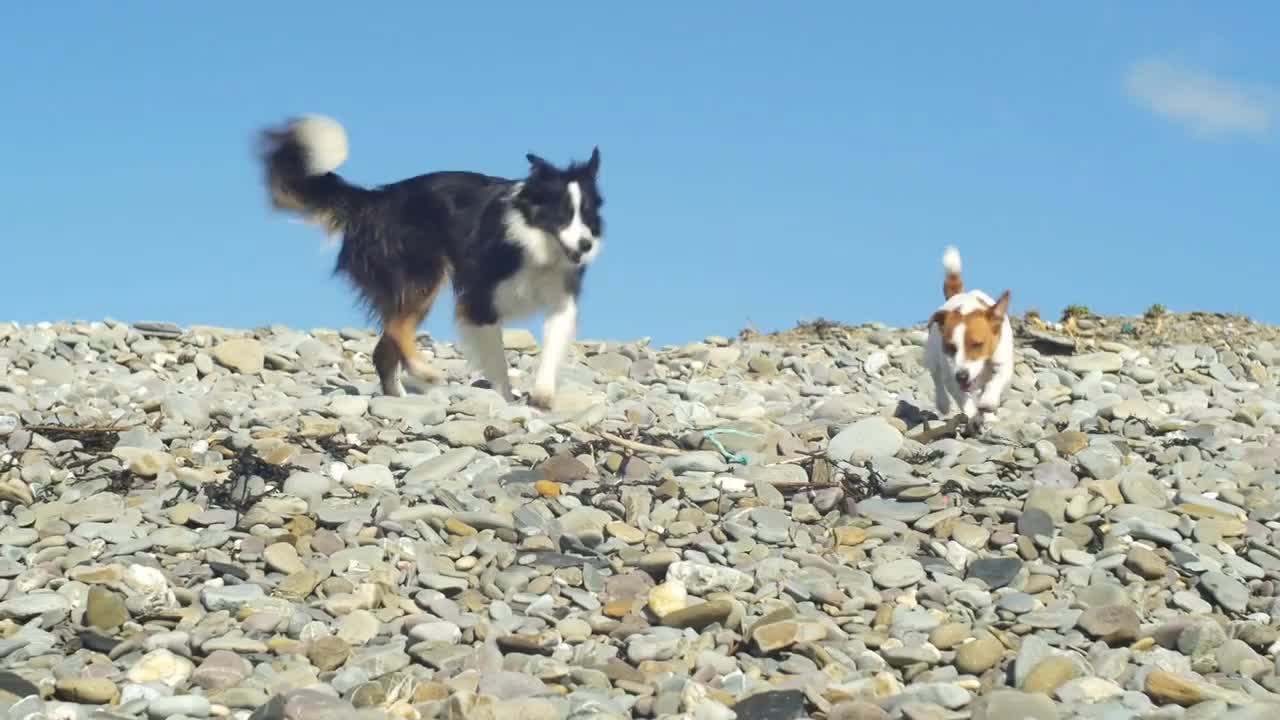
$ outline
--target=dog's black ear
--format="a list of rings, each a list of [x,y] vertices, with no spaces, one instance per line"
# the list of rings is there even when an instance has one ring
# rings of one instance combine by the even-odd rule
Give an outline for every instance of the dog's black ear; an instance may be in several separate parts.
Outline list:
[[[587,172],[592,176],[597,175],[600,164],[600,152],[598,146],[593,148],[592,153],[586,167]]]
[[[531,167],[532,175],[554,175],[556,171],[555,167],[547,161],[534,153],[528,153],[526,157]]]

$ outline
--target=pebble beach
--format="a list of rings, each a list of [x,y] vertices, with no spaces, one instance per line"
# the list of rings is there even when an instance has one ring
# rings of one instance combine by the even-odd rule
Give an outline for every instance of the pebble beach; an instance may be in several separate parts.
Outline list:
[[[1133,317],[1073,316],[1066,324],[1016,318],[1018,369],[998,414],[978,436],[937,415],[923,362],[924,328],[811,322],[777,333],[746,332],[678,346],[582,340],[570,352],[551,411],[506,402],[480,382],[453,345],[419,337],[424,353],[449,381],[382,397],[370,357],[377,335],[369,329],[216,328],[111,321],[0,325],[0,709],[12,719],[227,718],[262,720],[395,719],[969,720],[1261,720],[1280,717],[1280,329],[1228,314],[1162,312]],[[516,392],[527,393],[539,354],[535,335],[510,329],[504,337]]]

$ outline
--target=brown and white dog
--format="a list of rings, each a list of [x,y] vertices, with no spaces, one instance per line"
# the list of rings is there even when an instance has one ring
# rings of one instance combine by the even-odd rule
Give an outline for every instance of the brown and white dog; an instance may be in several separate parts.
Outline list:
[[[925,363],[934,380],[936,404],[941,416],[949,415],[953,398],[967,419],[970,432],[980,429],[987,418],[996,412],[1013,375],[1014,355],[1013,333],[1008,315],[1010,292],[1006,289],[997,302],[980,290],[965,291],[961,273],[961,259],[957,248],[947,247],[943,257],[945,273],[943,288],[944,302],[928,322],[929,333],[925,354]]]

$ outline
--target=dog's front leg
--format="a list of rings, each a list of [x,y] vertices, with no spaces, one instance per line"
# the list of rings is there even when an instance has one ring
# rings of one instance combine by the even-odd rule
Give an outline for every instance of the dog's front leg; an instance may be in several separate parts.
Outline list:
[[[978,401],[978,409],[985,414],[994,414],[998,409],[1005,390],[1011,382],[1013,373],[1012,365],[996,365],[992,378],[981,394]]]
[[[372,357],[380,382],[383,394],[399,398],[405,394],[403,385],[399,378],[399,372],[401,361],[399,353],[390,337],[384,333],[376,345]]]
[[[930,365],[929,370],[934,384],[935,392],[935,405],[939,413],[939,416],[944,418],[950,414],[952,400],[943,369],[935,365]]]
[[[970,433],[976,433],[983,427],[983,414],[974,395],[970,391],[960,390],[958,398],[962,414],[965,415],[967,427]]]
[[[508,403],[514,399],[511,391],[501,325],[497,323],[486,325],[474,325],[462,320],[460,324],[461,336],[467,354],[473,365],[479,370],[495,391],[501,395]]]
[[[567,297],[548,314],[544,322],[543,331],[543,344],[539,366],[535,378],[535,384],[530,400],[536,406],[549,410],[554,400],[559,369],[575,339],[577,314],[576,300],[572,297]]]

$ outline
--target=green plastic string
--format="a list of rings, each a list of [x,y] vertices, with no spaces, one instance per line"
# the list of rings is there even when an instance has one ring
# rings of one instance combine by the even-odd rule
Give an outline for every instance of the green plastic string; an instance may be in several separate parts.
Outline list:
[[[732,453],[727,450],[716,437],[718,435],[736,435],[746,437],[757,438],[761,437],[760,435],[730,428],[718,428],[703,432],[704,438],[708,439],[725,457],[727,462],[744,465],[749,464],[749,458],[743,453]]]

